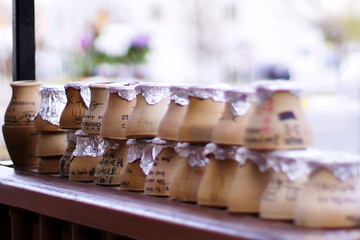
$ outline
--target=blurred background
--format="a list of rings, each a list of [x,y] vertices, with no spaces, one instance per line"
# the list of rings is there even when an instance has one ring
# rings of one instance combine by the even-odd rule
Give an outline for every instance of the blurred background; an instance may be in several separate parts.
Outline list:
[[[93,0],[35,0],[36,32],[36,78],[44,83],[58,84],[98,75],[114,79],[129,78],[137,78],[174,83],[186,82],[197,83],[227,83],[233,85],[244,85],[259,79],[275,79],[280,78],[300,82],[304,87],[302,102],[315,137],[315,147],[360,154],[360,1],[354,0],[271,0],[185,0],[181,1],[167,0],[105,0],[101,1]],[[12,34],[12,1],[0,0],[0,116],[4,114],[11,95],[9,84],[11,80]],[[3,140],[0,144],[0,159],[8,158]],[[1,126],[4,119],[0,118]]]

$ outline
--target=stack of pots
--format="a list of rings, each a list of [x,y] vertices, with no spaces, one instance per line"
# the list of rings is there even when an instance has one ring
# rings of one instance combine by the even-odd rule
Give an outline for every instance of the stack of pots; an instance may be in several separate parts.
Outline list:
[[[171,100],[166,113],[160,123],[158,131],[158,137],[153,139],[153,154],[154,164],[146,177],[144,193],[147,195],[165,197],[169,196],[173,178],[175,173],[178,162],[178,156],[175,149],[177,142],[180,125],[185,115],[189,101],[188,99],[187,92],[188,87],[182,86],[170,86],[170,100]]]
[[[73,82],[67,83],[64,87],[66,92],[67,102],[63,111],[60,118],[60,128],[66,130],[67,136],[67,147],[61,158],[60,163],[60,172],[61,176],[66,177],[70,177],[70,164],[73,158],[73,153],[76,147],[77,143],[75,132],[81,128],[82,118],[89,105],[90,97],[89,82]],[[77,174],[74,171],[71,178]]]
[[[188,87],[188,98],[189,102],[187,110],[182,120],[179,128],[177,141],[179,141],[175,148],[179,156],[178,164],[170,189],[170,199],[188,202],[196,202],[199,185],[205,173],[205,169],[208,159],[202,155],[203,153],[205,145],[210,142],[213,130],[221,116],[225,106],[224,91],[218,88],[197,86]]]
[[[37,146],[36,153],[40,160],[38,171],[41,173],[59,173],[60,159],[66,148],[66,134],[64,130],[59,127],[60,116],[66,104],[66,97],[64,88],[55,86],[45,86],[40,90],[41,100],[40,109],[35,119],[35,128],[37,132],[40,132],[40,137]]]
[[[129,146],[129,150],[127,158],[127,164],[121,177],[121,182],[120,186],[122,190],[135,191],[144,191],[145,182],[146,176],[149,172],[153,164],[152,143],[152,139],[157,136],[159,125],[167,110],[169,102],[170,91],[168,86],[154,83],[144,83],[136,86],[137,96],[135,108],[130,115],[127,121],[125,129],[125,134],[128,139],[127,144]]]
[[[105,148],[105,141],[99,136],[104,113],[107,107],[109,95],[107,87],[110,82],[89,83],[90,95],[90,103],[89,107],[85,112],[82,118],[81,126],[81,130],[76,131],[77,144],[73,154],[73,158],[70,164],[70,171],[69,180],[87,182],[93,182],[95,178],[95,171],[103,155]]]
[[[4,139],[9,153],[15,168],[22,169],[36,169],[40,160],[36,155],[36,146],[38,141],[39,135],[35,130],[34,122],[34,118],[39,109],[41,97],[40,96],[39,91],[41,83],[33,81],[17,81],[11,83],[12,91],[12,97],[5,114],[3,130]]]
[[[127,163],[128,146],[126,145],[127,139],[125,133],[126,123],[135,106],[137,93],[136,94],[135,86],[138,82],[129,82],[127,83],[117,83],[109,84],[107,88],[109,95],[109,100],[101,122],[100,133],[100,137],[104,139],[105,143],[105,149],[102,157],[95,170],[94,183],[100,185],[120,185],[123,171]]]
[[[204,155],[209,158],[209,164],[207,165],[205,174],[200,184],[197,199],[197,204],[215,207],[227,207],[228,203],[228,197],[231,192],[237,192],[236,190],[230,191],[238,166],[242,156],[241,151],[244,140],[245,128],[250,117],[253,111],[253,107],[254,103],[252,101],[254,93],[254,90],[249,88],[239,88],[232,90],[226,90],[225,93],[226,106],[220,119],[213,130],[211,139],[212,143],[207,144],[205,148]]]
[[[256,109],[247,126],[244,145],[249,149],[248,155],[253,158],[257,155],[267,160],[269,152],[277,150],[298,150],[309,148],[312,144],[312,137],[310,129],[302,110],[299,96],[302,89],[298,85],[292,82],[278,80],[276,81],[263,82],[257,85],[256,91],[257,103]],[[254,199],[253,202],[259,202],[258,210],[261,218],[281,220],[293,220],[293,211],[297,196],[307,180],[307,176],[298,176],[294,179],[290,178],[289,173],[285,170],[277,167],[266,162],[266,166],[258,166],[260,171],[268,169],[265,173],[259,173],[263,180],[270,170],[269,181],[260,199]],[[263,162],[263,159],[257,159],[257,161]],[[300,191],[292,191],[297,188]],[[261,181],[261,185],[265,182]],[[289,191],[291,191],[291,198]]]

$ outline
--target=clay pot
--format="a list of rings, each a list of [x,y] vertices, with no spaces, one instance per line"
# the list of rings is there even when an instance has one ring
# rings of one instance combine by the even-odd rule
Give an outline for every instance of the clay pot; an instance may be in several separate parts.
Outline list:
[[[179,161],[172,183],[170,187],[170,193],[169,198],[173,200],[177,200],[185,202],[197,202],[197,195],[200,183],[205,173],[206,167],[207,158],[203,157],[202,154],[204,147],[203,145],[191,145],[186,143],[184,144],[179,144],[176,146],[176,150],[179,155]]]
[[[235,160],[237,147],[221,147],[211,143],[206,145],[204,153],[209,156],[210,161],[206,167],[206,171],[204,176],[201,181],[197,195],[197,204],[202,205],[216,207],[226,207],[231,184],[232,183],[239,163]]]
[[[69,173],[69,180],[74,181],[94,181],[95,170],[101,159],[104,152],[105,147],[103,139],[96,135],[89,134],[85,133],[79,130],[75,133],[77,140],[76,147],[73,153],[73,157],[70,164]]]
[[[267,158],[267,167],[272,171],[268,185],[264,191],[260,203],[260,218],[282,220],[293,220],[295,204],[300,193],[308,180],[308,162],[314,159],[318,159],[319,152],[313,149],[308,149],[304,150],[272,151]]]
[[[38,172],[41,173],[48,174],[52,174],[59,173],[60,160],[60,156],[53,156],[49,157],[44,157],[40,158],[40,160],[38,168]]]
[[[107,147],[106,147],[102,158],[97,166],[95,171],[94,180],[95,184],[102,185],[120,185],[121,181],[121,177],[124,169],[127,163],[128,148],[126,144],[126,140],[104,140],[108,143],[105,143]]]
[[[144,193],[147,195],[156,196],[169,196],[170,192],[170,189],[178,163],[178,156],[174,148],[175,146],[175,142],[165,141],[158,138],[153,139],[153,146],[155,154],[155,158],[153,166],[147,176],[146,176]]]
[[[273,82],[265,83],[257,87],[256,95],[259,100],[256,108],[249,121],[246,131],[244,144],[247,148],[255,150],[271,150],[302,149],[312,146],[313,143],[311,131],[301,107],[300,99],[298,96],[300,92],[300,88],[292,82],[286,81],[271,81]]]
[[[186,113],[188,104],[189,103],[188,96],[188,87],[182,86],[170,86],[170,97],[171,101],[169,105],[166,113],[159,125],[158,133],[158,137],[162,139],[166,140],[177,141],[180,125]]]
[[[333,152],[324,157],[323,161],[313,162],[310,167],[314,172],[311,176],[309,181],[300,193],[295,206],[294,215],[295,224],[300,226],[322,228],[337,228],[354,227],[360,225],[360,184],[359,180],[360,166],[360,160],[358,156],[347,154],[341,154]]]
[[[69,175],[69,171],[70,165],[72,158],[73,151],[75,150],[76,146],[76,141],[75,130],[66,130],[67,138],[67,146],[65,151],[61,157],[60,162],[60,175],[64,177],[68,177]]]
[[[38,113],[35,118],[35,127],[37,131],[42,132],[64,132],[59,126],[60,117],[65,106],[67,101],[65,91],[63,86],[43,86],[40,91],[41,99],[40,108]]]
[[[121,177],[121,181],[120,186],[121,190],[134,191],[139,191],[143,192],[145,183],[146,175],[151,168],[153,163],[152,156],[152,139],[130,139],[126,142],[129,148],[127,159],[127,164],[125,168]]]
[[[39,137],[39,133],[36,132],[34,125],[24,126],[9,126],[3,125],[3,132],[4,138],[10,157],[14,164],[14,168],[23,169],[36,169],[38,165],[40,159],[36,155],[36,147]]]
[[[135,106],[136,102],[136,96],[137,94],[134,86],[125,86],[117,84],[111,84],[108,86],[109,98],[108,104],[103,116],[102,123],[100,129],[100,136],[104,138],[113,139],[120,139],[124,140],[128,138],[126,138],[125,131],[126,123],[129,117]]]
[[[237,145],[239,146],[244,144],[245,129],[249,119],[253,112],[255,104],[252,100],[254,94],[254,90],[245,88],[240,89],[232,90],[225,90],[225,95],[226,105],[224,110],[220,119],[215,126],[211,136],[212,142],[217,144],[228,145]]]
[[[81,129],[82,118],[88,108],[87,106],[89,103],[89,94],[90,94],[88,86],[90,82],[72,82],[74,83],[69,83],[65,85],[65,89],[67,98],[67,102],[65,107],[61,115],[60,120],[60,127],[63,129]]]
[[[34,125],[34,118],[39,109],[40,103],[40,96],[39,91],[41,83],[33,81],[18,81],[10,83],[12,90],[12,97],[10,102],[5,113],[4,122],[6,126],[19,126]]]
[[[140,84],[135,87],[139,92],[134,110],[132,111],[126,124],[125,133],[127,138],[153,138],[157,136],[158,129],[160,122],[165,114],[167,110],[169,102],[169,94],[170,96],[169,88],[165,86],[153,84]]]
[[[66,133],[64,132],[42,132],[40,135],[37,146],[36,151],[37,156],[40,157],[61,156],[65,151],[67,146],[66,141]]]
[[[189,103],[187,111],[181,123],[179,130],[178,141],[184,142],[201,143],[207,143],[211,141],[212,132],[216,124],[220,118],[224,109],[225,105],[224,92],[221,90],[213,88],[201,87],[189,87]]]
[[[91,134],[99,134],[104,113],[107,107],[109,95],[107,88],[108,83],[96,83],[94,84],[90,84],[89,86],[91,93],[90,105],[83,116],[81,125],[82,131]]]
[[[227,204],[229,212],[238,213],[259,213],[259,208],[260,202],[263,192],[268,184],[271,171],[261,172],[259,169],[257,164],[250,160],[248,160],[244,163],[239,165],[229,191],[228,200]]]

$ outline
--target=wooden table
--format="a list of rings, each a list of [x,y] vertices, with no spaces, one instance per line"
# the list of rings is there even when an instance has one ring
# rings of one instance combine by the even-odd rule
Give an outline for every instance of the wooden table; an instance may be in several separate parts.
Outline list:
[[[296,227],[290,222],[267,221],[251,215],[229,214],[225,210],[203,207],[197,205],[171,201],[167,198],[159,198],[147,196],[141,193],[121,191],[118,187],[104,187],[89,183],[70,182],[65,178],[55,175],[44,175],[28,171],[15,170],[8,167],[0,166],[0,203],[11,208],[15,208],[27,210],[42,216],[46,216],[108,232],[137,239],[279,239],[355,239],[360,237],[360,229],[336,230],[325,230]]]

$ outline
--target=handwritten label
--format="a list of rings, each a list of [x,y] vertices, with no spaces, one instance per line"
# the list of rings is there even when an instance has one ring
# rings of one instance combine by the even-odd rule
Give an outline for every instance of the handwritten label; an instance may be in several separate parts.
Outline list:
[[[119,153],[119,149],[106,149],[105,153],[104,151],[103,157],[100,161],[96,169],[95,176],[95,183],[106,184],[120,184],[120,178],[124,168],[124,159],[119,156],[120,152]]]

